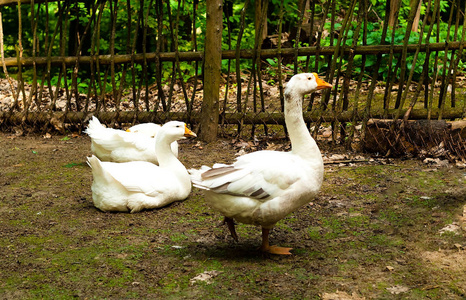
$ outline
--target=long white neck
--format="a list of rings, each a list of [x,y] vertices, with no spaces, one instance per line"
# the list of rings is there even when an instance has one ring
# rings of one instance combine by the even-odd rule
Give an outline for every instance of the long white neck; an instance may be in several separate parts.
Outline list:
[[[161,168],[168,168],[173,171],[182,174],[187,173],[186,169],[182,163],[180,162],[171,149],[171,143],[174,141],[169,141],[168,138],[161,134],[156,136],[155,148],[155,152],[158,161]]]
[[[288,131],[292,147],[292,153],[296,154],[307,160],[322,160],[320,151],[315,141],[311,136],[304,121],[302,109],[303,95],[300,94],[291,90],[287,90],[285,93],[285,100],[284,109],[286,126]]]

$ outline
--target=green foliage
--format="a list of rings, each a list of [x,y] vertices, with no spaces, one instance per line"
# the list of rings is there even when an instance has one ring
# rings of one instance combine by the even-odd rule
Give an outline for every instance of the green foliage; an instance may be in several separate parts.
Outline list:
[[[32,10],[21,5],[21,14],[22,24],[21,39],[24,57],[37,56],[47,56],[50,48],[52,56],[75,55],[78,45],[82,45],[80,55],[98,54],[103,55],[114,54],[147,53],[170,51],[188,52],[204,50],[206,30],[206,2],[191,0],[181,1],[163,1],[160,7],[156,1],[129,1],[119,0],[116,4],[108,2],[93,15],[93,8],[90,2],[73,2],[69,4],[54,2],[35,4]],[[324,33],[320,46],[336,45],[339,36],[343,35],[347,46],[352,46],[356,38],[356,45],[381,45],[382,25],[385,15],[386,2],[381,0],[371,0],[370,20],[366,25],[366,39],[363,40],[362,28],[357,38],[355,34],[360,23],[358,19],[359,9],[357,4],[349,28],[341,32],[344,15],[350,5],[349,1],[335,3],[335,10],[339,16],[331,16],[331,9],[328,13],[327,18],[334,18],[335,22],[332,29],[331,22],[324,22]],[[255,45],[255,4],[250,2],[245,12],[244,28],[241,28],[241,15],[245,5],[245,1],[229,0],[224,3],[224,11],[228,18],[223,18],[223,50],[240,48],[245,49],[253,49]],[[268,8],[268,34],[277,34],[281,14],[280,7],[284,7],[286,12],[282,17],[282,32],[290,33],[297,27],[301,16],[297,1],[288,0],[284,1],[270,0]],[[18,6],[4,6],[2,10],[4,33],[4,49],[6,58],[17,56],[18,46]],[[87,93],[90,88],[98,93],[108,93],[114,89],[107,65],[101,67],[100,73],[94,72],[94,77],[100,76],[101,84],[93,88],[90,70],[81,67],[77,76],[79,92]],[[410,0],[402,0],[396,28],[388,31],[385,43],[398,45],[403,43],[407,30],[407,20],[410,10]],[[445,0],[440,0],[441,23],[438,29],[435,23],[429,42],[444,42],[449,34],[452,40],[455,29],[453,25],[449,32],[445,21],[448,17],[451,4]],[[306,66],[320,73],[328,70],[330,63],[329,57],[320,56],[298,57],[299,68]],[[357,76],[362,70],[371,77],[376,61],[376,55],[367,55],[364,64],[361,55],[354,56],[353,75]],[[134,65],[137,83],[151,84],[155,82],[155,67],[151,61],[147,67],[148,75],[144,77],[143,66],[139,63]],[[383,55],[379,73],[382,80],[386,79],[389,71],[401,72],[396,66],[401,55],[396,54],[390,64],[388,55]],[[202,65],[188,62],[180,62],[181,75],[184,80],[202,72]],[[427,30],[430,24],[422,24],[423,17],[427,12],[427,3],[422,3],[420,28],[425,25],[424,35],[420,37],[419,32],[410,32],[409,44],[417,44],[420,38],[425,44],[427,37]],[[121,66],[116,66],[115,83],[120,84],[130,84],[133,80],[131,72],[127,72],[124,79]],[[170,81],[174,76],[172,62],[166,62],[161,65],[162,82]],[[275,78],[279,66],[277,59],[267,59],[264,63],[266,73]],[[58,67],[52,67],[50,84],[64,86],[65,80]],[[418,79],[424,68],[424,62],[427,58],[425,53],[420,53],[414,68],[414,80]],[[317,28],[323,15],[325,3],[314,5]],[[230,62],[223,60],[222,71],[235,70],[235,60]],[[240,69],[249,70],[253,67],[252,60],[240,60]],[[338,58],[343,72],[348,65],[348,57],[344,56]],[[412,67],[414,54],[409,52],[407,59],[408,70]],[[434,60],[430,57],[427,65],[430,73],[434,73]],[[71,70],[66,73],[68,86],[71,81]],[[30,22],[33,13],[38,21],[36,25]],[[461,60],[458,66],[461,70],[465,68],[465,63]],[[37,42],[33,38],[34,26],[36,26]],[[300,42],[300,46],[313,46],[306,42]],[[462,26],[459,26],[458,37],[462,34]],[[77,36],[82,40],[78,43],[73,42]],[[113,23],[116,23],[116,30],[112,33]],[[156,14],[161,9],[162,19]],[[88,26],[88,31],[84,36],[84,30]],[[241,40],[237,37],[242,30]],[[297,41],[291,40],[291,47]],[[439,57],[443,57],[444,53],[439,52]],[[116,18],[112,18],[115,10]],[[142,39],[145,31],[146,38]]]

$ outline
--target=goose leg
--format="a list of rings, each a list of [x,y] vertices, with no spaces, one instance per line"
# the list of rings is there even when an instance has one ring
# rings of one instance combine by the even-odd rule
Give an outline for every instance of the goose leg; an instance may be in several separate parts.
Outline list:
[[[228,228],[229,229],[232,236],[237,243],[238,241],[238,237],[235,228],[235,224],[233,219],[231,218],[225,217],[224,220],[223,224],[227,224]]]
[[[266,252],[273,254],[284,255],[291,255],[290,250],[292,250],[292,248],[288,248],[276,246],[270,246],[269,241],[269,237],[270,229],[264,228],[262,228],[262,244],[260,248],[261,251]]]

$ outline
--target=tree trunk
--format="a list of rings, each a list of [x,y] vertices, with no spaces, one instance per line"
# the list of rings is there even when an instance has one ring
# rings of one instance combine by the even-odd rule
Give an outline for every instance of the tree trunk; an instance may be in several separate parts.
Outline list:
[[[217,137],[219,114],[219,99],[222,51],[221,47],[222,41],[222,19],[223,15],[222,0],[207,0],[206,25],[206,39],[205,46],[204,69],[204,97],[201,110],[201,118],[199,132],[199,139],[208,142],[215,141]]]

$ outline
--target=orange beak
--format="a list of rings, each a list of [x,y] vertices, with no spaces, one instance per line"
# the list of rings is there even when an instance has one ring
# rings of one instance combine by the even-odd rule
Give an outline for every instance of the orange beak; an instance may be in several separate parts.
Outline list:
[[[316,79],[317,85],[317,90],[327,89],[328,88],[332,88],[332,85],[326,82],[318,77],[317,73],[313,73]]]
[[[187,127],[185,124],[185,129],[184,136],[187,137],[197,137],[197,135],[188,128]]]

